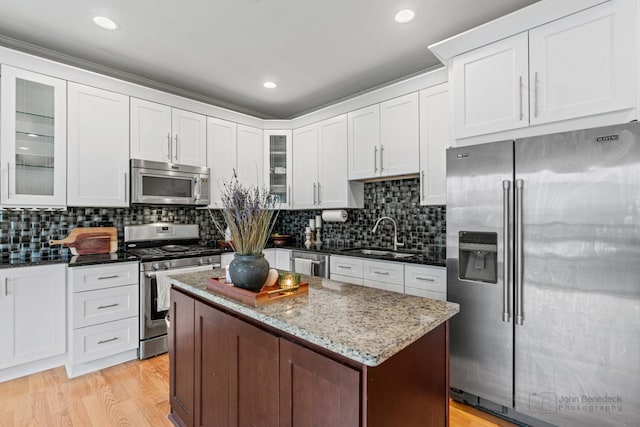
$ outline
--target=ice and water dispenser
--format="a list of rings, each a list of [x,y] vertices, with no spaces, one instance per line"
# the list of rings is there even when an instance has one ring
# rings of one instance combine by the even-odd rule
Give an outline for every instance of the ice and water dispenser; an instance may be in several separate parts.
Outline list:
[[[459,231],[459,279],[464,280],[479,281],[489,283],[497,283],[497,233],[485,232]]]

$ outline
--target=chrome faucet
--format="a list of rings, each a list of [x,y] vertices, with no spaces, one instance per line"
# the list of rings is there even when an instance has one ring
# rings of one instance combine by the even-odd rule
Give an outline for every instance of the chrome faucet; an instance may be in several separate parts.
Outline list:
[[[382,217],[380,217],[376,222],[372,230],[372,233],[376,233],[378,226],[381,221],[386,219],[390,220],[393,224],[394,228],[394,235],[393,250],[396,252],[399,246],[404,246],[404,242],[400,243],[397,238],[397,225],[394,219],[390,217],[386,216]]]

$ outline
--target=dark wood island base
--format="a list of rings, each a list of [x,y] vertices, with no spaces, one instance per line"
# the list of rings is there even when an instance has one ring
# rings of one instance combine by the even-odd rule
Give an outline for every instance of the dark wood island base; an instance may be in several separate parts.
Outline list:
[[[178,427],[204,426],[208,427],[231,426],[285,427],[318,426],[424,427],[448,425],[448,322],[442,323],[377,366],[368,366],[245,316],[185,290],[173,287],[171,291],[171,326],[169,331],[171,412],[168,418]]]

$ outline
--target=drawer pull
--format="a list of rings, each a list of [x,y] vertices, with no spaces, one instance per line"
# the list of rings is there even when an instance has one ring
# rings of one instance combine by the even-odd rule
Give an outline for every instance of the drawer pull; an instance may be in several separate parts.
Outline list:
[[[115,341],[119,339],[118,337],[114,337],[109,339],[98,341],[97,343],[98,345],[107,343]]]
[[[373,271],[374,274],[387,275],[389,275],[389,272],[387,271],[381,272],[383,271]]]
[[[107,305],[102,305],[97,307],[98,311],[100,309],[104,309],[118,306],[119,305],[118,303],[115,303]]]
[[[353,267],[349,266],[343,265],[338,265],[338,268],[346,269],[350,269]]]
[[[106,276],[98,277],[98,280],[102,280],[118,278],[120,276],[118,275],[113,275],[109,276]]]
[[[425,277],[416,276],[416,279],[419,280],[433,282],[435,282],[435,279],[431,278]]]

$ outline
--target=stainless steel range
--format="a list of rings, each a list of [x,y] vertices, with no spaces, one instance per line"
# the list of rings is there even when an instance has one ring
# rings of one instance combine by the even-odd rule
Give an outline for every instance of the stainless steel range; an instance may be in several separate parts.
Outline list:
[[[125,250],[140,259],[140,337],[139,358],[144,359],[167,352],[168,347],[165,317],[169,309],[168,286],[167,276],[170,275],[196,271],[209,270],[220,266],[220,250],[199,245],[199,227],[195,224],[179,224],[157,223],[152,224],[125,226],[124,233]]]

